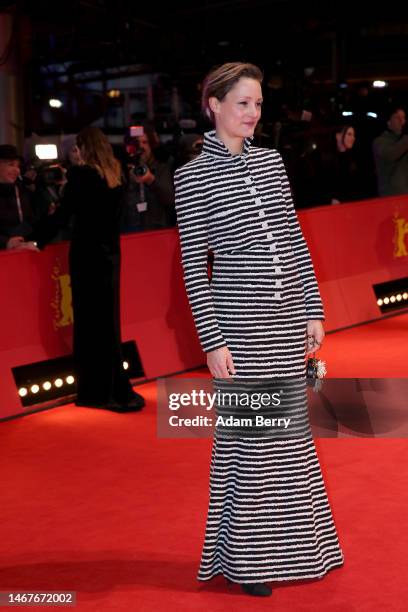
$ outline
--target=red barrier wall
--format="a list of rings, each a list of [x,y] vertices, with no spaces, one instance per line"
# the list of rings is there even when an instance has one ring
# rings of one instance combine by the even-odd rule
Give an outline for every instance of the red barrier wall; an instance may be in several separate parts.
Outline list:
[[[329,331],[382,317],[372,288],[374,284],[408,276],[408,196],[400,196],[327,206],[302,211],[298,216],[311,251],[326,313],[325,329]]]
[[[372,288],[373,284],[408,276],[408,195],[311,209],[299,212],[299,218],[311,251],[326,311],[326,331],[332,330],[381,317]],[[122,340],[136,340],[147,378],[164,375],[204,364],[205,360],[198,343],[183,283],[177,229],[170,229],[122,236]],[[20,252],[0,252],[0,280],[2,291],[0,306],[1,327],[0,348],[0,419],[23,411],[10,368],[68,354],[71,350],[72,317],[69,276],[67,272],[67,242],[47,247],[42,253]]]
[[[202,365],[205,360],[198,343],[183,283],[177,230],[167,229],[122,236],[122,290],[121,295],[122,341],[136,340],[146,377],[150,378]],[[3,289],[0,305],[1,328],[0,347],[0,418],[27,411],[22,408],[10,368],[60,356],[70,353],[72,344],[72,310],[67,256],[68,242],[48,246],[42,253],[0,251],[0,282]]]

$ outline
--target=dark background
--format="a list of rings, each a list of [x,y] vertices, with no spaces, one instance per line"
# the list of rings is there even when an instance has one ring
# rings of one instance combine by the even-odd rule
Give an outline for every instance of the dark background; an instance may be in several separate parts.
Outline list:
[[[171,118],[172,111],[168,100],[175,87],[183,102],[183,115],[194,117],[199,113],[199,83],[208,69],[225,61],[252,61],[265,71],[266,119],[275,120],[283,104],[296,114],[307,108],[322,116],[338,114],[350,105],[379,113],[390,98],[405,98],[408,70],[407,38],[408,32],[408,8],[355,2],[291,2],[284,0],[209,0],[203,1],[141,2],[118,0],[49,0],[38,2],[0,2],[1,9],[11,11],[15,17],[15,34],[13,42],[18,48],[20,67],[24,83],[26,136],[33,131],[38,133],[73,132],[109,113],[109,106],[123,104],[123,98],[110,99],[103,93],[90,91],[83,85],[96,78],[106,82],[112,76],[160,73],[155,85],[155,114],[158,119]],[[43,114],[51,92],[64,98],[64,108]],[[372,91],[371,83],[374,78],[386,79],[390,84],[386,91]],[[109,121],[102,126],[109,131]]]

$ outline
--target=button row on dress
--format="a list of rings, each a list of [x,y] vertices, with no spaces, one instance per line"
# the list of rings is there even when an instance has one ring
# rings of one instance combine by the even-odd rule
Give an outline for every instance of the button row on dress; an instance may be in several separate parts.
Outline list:
[[[244,180],[246,184],[251,184],[252,180],[250,177],[245,177]]]
[[[272,243],[274,244],[270,244],[269,248],[270,252],[275,252],[277,251],[277,247],[276,243]],[[266,216],[265,210],[261,209],[258,213],[259,217],[261,218],[265,218]],[[268,241],[273,240],[273,234],[270,230],[266,235]],[[268,222],[264,221],[263,223],[262,221],[262,229],[267,229],[268,227]],[[273,263],[279,263],[280,261],[278,256],[273,257]],[[261,202],[260,197],[255,200],[258,204],[258,199],[260,203]],[[276,272],[279,273],[281,272]]]

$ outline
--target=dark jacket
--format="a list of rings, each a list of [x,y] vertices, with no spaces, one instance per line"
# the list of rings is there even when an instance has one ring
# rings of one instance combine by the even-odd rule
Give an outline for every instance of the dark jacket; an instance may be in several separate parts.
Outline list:
[[[386,196],[403,194],[408,193],[408,135],[398,135],[390,130],[386,130],[373,141],[373,149],[376,166],[379,196]]]
[[[108,254],[119,253],[119,231],[123,200],[123,190],[121,186],[110,190],[105,181],[99,175],[97,171],[89,166],[83,166],[74,166],[68,170],[67,181],[61,202],[55,213],[40,221],[37,225],[35,235],[40,247],[48,243],[60,229],[67,226],[68,222],[72,219],[71,242],[71,250],[80,251],[84,250],[85,255],[84,265],[89,264],[89,259],[99,255],[103,256]]]
[[[140,212],[136,205],[142,201],[140,185],[129,179],[125,194],[125,208],[123,222],[123,230],[146,229],[153,229],[164,228],[175,224],[174,189],[170,161],[161,161],[155,160],[149,164],[150,171],[155,175],[155,179],[151,185],[144,184],[144,200],[147,205],[146,211]]]
[[[31,193],[25,189],[23,185],[18,181],[16,184],[0,183],[0,249],[6,249],[9,238],[15,236],[20,236],[27,238],[31,236],[34,216],[31,204]],[[22,218],[20,220],[16,194],[17,187],[20,198]]]
[[[330,204],[333,198],[341,202],[349,202],[359,200],[364,198],[366,193],[363,176],[357,157],[354,150],[350,149],[343,152],[338,151],[336,147],[331,150],[326,152],[323,157],[321,171],[321,176],[323,204]]]

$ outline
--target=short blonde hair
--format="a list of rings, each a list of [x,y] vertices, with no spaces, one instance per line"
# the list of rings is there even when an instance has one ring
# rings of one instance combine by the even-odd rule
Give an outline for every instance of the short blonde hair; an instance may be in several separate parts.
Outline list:
[[[241,78],[251,78],[256,80],[261,84],[263,80],[263,73],[261,69],[254,64],[241,62],[230,62],[222,65],[211,70],[204,79],[202,87],[202,95],[201,104],[202,110],[206,117],[210,119],[213,124],[215,121],[214,114],[209,106],[209,97],[216,97],[221,102],[227,94]]]

